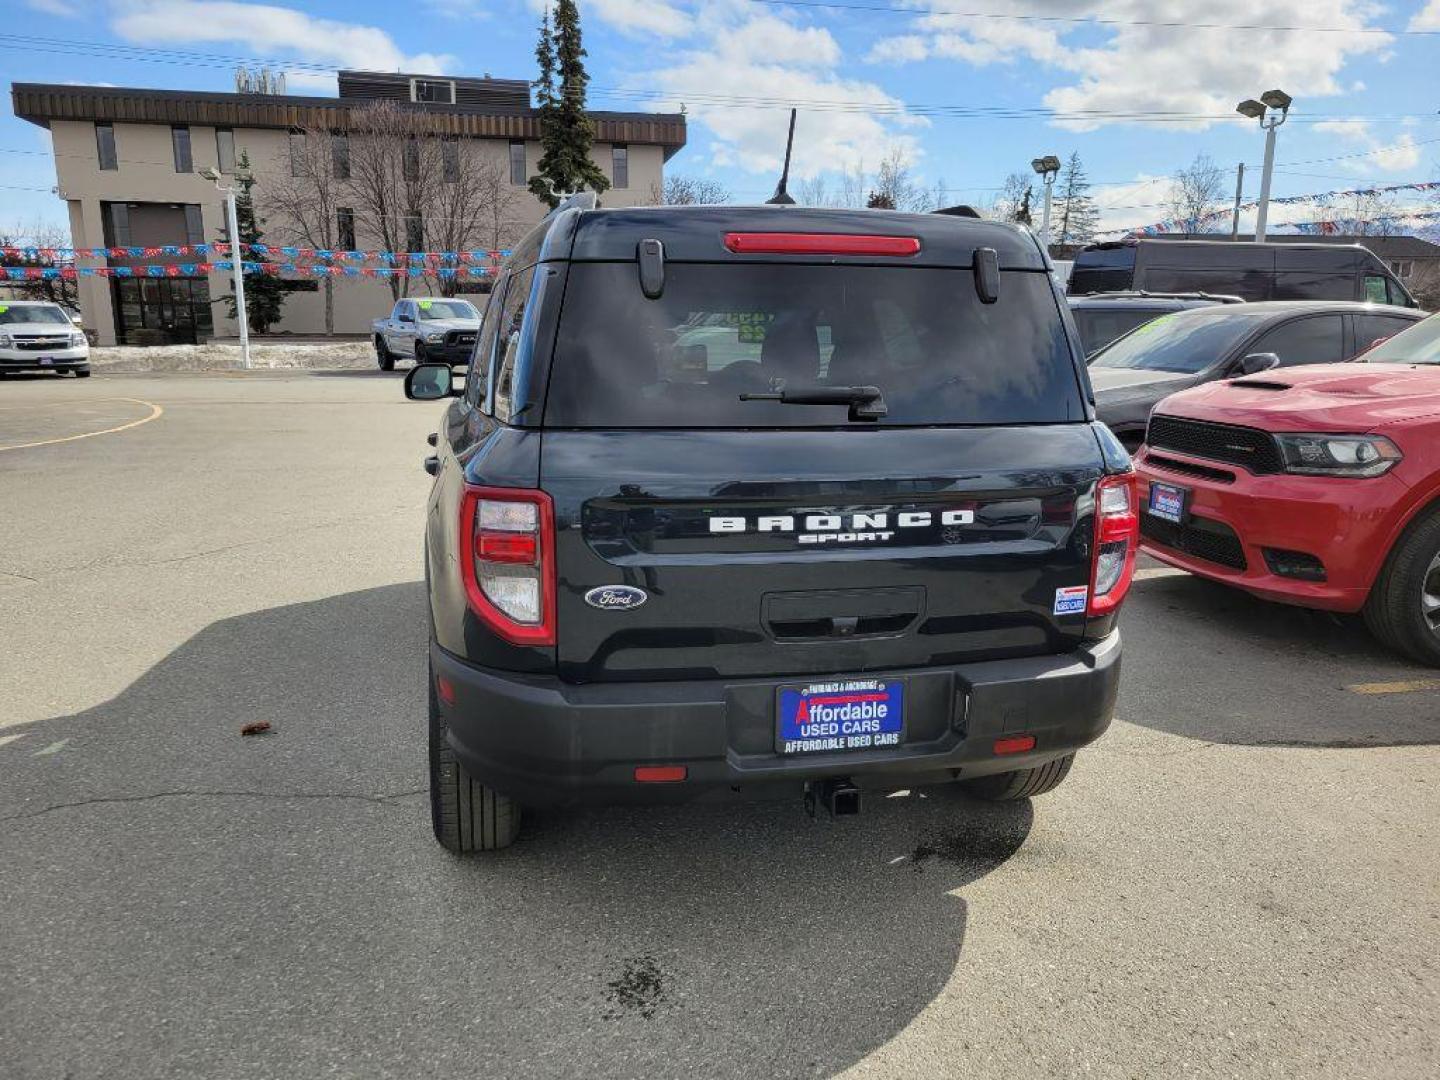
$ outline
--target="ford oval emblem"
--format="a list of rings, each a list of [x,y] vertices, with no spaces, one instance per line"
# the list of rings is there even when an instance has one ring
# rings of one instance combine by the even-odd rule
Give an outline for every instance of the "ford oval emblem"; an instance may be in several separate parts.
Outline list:
[[[648,594],[642,589],[626,585],[608,585],[589,590],[584,597],[585,602],[593,607],[604,610],[627,610],[639,607],[648,600]]]

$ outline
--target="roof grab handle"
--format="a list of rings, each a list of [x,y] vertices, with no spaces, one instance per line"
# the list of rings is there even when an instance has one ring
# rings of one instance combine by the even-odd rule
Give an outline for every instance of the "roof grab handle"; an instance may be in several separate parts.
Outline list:
[[[642,239],[637,246],[637,255],[640,283],[643,294],[647,299],[658,299],[663,295],[665,280],[664,244],[658,239]]]
[[[982,247],[973,251],[973,268],[976,292],[981,302],[988,305],[998,302],[1000,283],[1000,271],[998,254],[995,249]]]

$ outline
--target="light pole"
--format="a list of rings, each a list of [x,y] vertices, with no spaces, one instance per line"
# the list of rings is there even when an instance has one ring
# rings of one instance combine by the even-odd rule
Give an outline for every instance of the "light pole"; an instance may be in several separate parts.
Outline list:
[[[1258,121],[1262,129],[1266,131],[1266,143],[1262,175],[1261,189],[1257,211],[1255,242],[1263,242],[1266,238],[1266,228],[1276,141],[1276,129],[1285,122],[1293,99],[1283,91],[1276,89],[1262,93],[1260,100],[1248,99],[1236,105],[1240,114]]]
[[[200,175],[213,183],[217,190],[225,196],[232,268],[241,353],[242,367],[248,370],[251,366],[248,330],[248,322],[244,290],[243,255],[239,234],[236,205],[236,193],[234,187],[222,184],[220,175],[213,169],[202,169]]]
[[[1032,159],[1032,169],[1041,176],[1044,187],[1044,196],[1042,216],[1041,235],[1042,245],[1048,258],[1050,242],[1050,223],[1052,200],[1052,188],[1061,166],[1059,159],[1053,155]]]

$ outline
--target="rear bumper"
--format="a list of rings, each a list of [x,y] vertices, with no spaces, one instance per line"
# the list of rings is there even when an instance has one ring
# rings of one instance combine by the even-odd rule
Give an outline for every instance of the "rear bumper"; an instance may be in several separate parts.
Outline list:
[[[1142,516],[1142,549],[1160,560],[1200,576],[1233,585],[1267,600],[1340,612],[1354,612],[1362,608],[1387,550],[1393,526],[1393,508],[1404,503],[1405,485],[1391,475],[1362,479],[1277,474],[1256,476],[1237,466],[1216,470],[1234,477],[1227,483],[1156,465],[1148,448],[1136,458],[1143,515],[1152,480],[1189,489],[1189,516],[1203,523],[1217,523],[1234,535],[1245,566],[1228,565],[1186,549],[1177,533],[1172,544],[1161,541],[1151,520]],[[1267,550],[1304,553],[1320,560],[1325,570],[1323,582],[1275,574],[1266,558]],[[1159,456],[1215,469],[1215,464],[1164,449]]]
[[[474,779],[530,805],[588,802],[682,801],[735,791],[745,794],[797,793],[808,779],[847,776],[860,786],[902,786],[978,776],[1037,765],[1091,743],[1109,726],[1118,688],[1121,648],[1118,632],[1069,654],[890,672],[867,672],[866,676],[907,677],[907,740],[893,749],[781,757],[774,749],[776,688],[795,679],[587,684],[474,668],[431,643],[432,669],[453,688],[453,703],[441,705],[451,745]],[[688,779],[673,784],[636,783],[633,774],[637,765],[685,765]],[[1035,735],[1034,751],[996,757],[993,741],[1010,733]]]

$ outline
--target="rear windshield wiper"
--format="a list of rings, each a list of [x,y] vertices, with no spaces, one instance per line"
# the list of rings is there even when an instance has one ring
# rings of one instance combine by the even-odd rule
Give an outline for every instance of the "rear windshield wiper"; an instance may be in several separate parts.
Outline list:
[[[885,416],[888,411],[878,387],[870,386],[815,386],[798,388],[784,388],[776,392],[756,393],[743,393],[739,395],[740,400],[778,401],[783,404],[802,405],[849,405],[849,421],[876,420]]]

